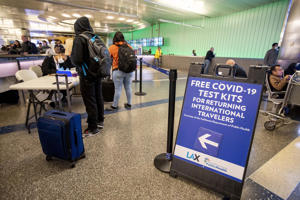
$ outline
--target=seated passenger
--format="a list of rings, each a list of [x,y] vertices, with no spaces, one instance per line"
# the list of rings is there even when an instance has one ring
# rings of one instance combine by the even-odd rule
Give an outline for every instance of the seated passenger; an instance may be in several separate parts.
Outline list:
[[[46,40],[43,40],[42,43],[42,50],[40,52],[41,54],[45,54],[46,52],[50,47],[49,48],[48,44]]]
[[[48,49],[46,52],[47,55],[44,60],[41,67],[43,74],[43,76],[50,74],[52,74],[56,73],[57,67],[56,69],[56,64],[54,58],[55,53],[52,49]]]
[[[271,67],[271,73],[269,77],[269,81],[272,88],[270,89],[273,89],[277,91],[285,91],[287,87],[290,77],[290,75],[287,75],[283,77],[283,70],[280,65],[275,65]]]
[[[63,48],[64,48],[62,44],[61,40],[57,40],[56,39],[54,48],[58,47]]]
[[[9,51],[8,54],[20,54],[20,53],[22,49],[22,47],[19,41],[17,40],[15,40],[13,45]]]
[[[57,67],[62,68],[64,69],[64,70],[73,68],[75,67],[72,63],[70,57],[70,56],[65,55],[65,48],[61,45],[62,46],[57,46],[55,49],[56,54],[55,59],[55,60],[58,64],[59,66]]]
[[[291,63],[288,67],[284,72],[285,75],[292,75],[298,70],[300,70],[300,63]]]
[[[46,55],[47,53],[47,57],[44,60],[42,64],[42,67],[43,75],[46,75],[56,73],[57,70],[61,68],[65,69],[63,70],[69,69],[74,67],[71,61],[69,56],[65,56],[65,50],[63,46],[56,46],[54,50],[55,50],[55,54],[52,49],[48,49]]]
[[[233,71],[234,77],[248,78],[247,77],[247,75],[245,71],[241,66],[237,65],[235,61],[233,59],[229,59],[226,61],[226,65],[232,66],[233,67]]]
[[[38,50],[35,44],[31,42],[28,36],[24,35],[22,35],[22,37],[21,37],[23,42],[22,44],[22,48],[21,52],[25,55],[30,54],[37,54],[38,52]]]

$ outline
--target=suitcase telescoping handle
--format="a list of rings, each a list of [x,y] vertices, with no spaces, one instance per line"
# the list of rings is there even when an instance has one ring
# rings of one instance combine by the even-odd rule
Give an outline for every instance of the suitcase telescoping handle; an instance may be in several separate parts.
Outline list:
[[[59,85],[60,85],[58,78],[59,76],[61,77],[65,77],[66,90],[67,96],[68,107],[68,111],[71,112],[70,100],[70,96],[69,85],[68,78],[67,74],[57,74],[55,75],[56,77],[57,93],[58,95],[60,91],[60,89]],[[63,110],[62,105],[61,99],[60,98],[57,98],[57,95],[56,96],[56,102],[57,100],[58,99],[59,107],[60,110]]]

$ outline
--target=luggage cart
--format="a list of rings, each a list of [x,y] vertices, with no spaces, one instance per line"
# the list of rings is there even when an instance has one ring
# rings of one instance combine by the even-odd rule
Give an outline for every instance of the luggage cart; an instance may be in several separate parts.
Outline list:
[[[291,121],[287,118],[286,114],[287,115],[289,111],[289,107],[287,106],[291,105],[293,106],[295,105],[300,106],[300,71],[297,71],[291,78],[289,82],[288,86],[283,99],[275,99],[271,100],[275,106],[274,105],[275,109],[272,109],[272,112],[267,112],[265,113],[269,116],[269,120],[264,123],[264,128],[265,126],[266,130],[273,131],[276,127],[276,125],[282,122],[283,124],[287,124]],[[265,82],[268,82],[267,78]]]

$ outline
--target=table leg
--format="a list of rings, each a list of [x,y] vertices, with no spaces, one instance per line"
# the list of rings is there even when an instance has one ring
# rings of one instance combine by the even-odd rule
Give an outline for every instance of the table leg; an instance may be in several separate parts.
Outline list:
[[[31,101],[30,98],[28,103],[27,107],[28,105],[27,109],[26,120],[25,124],[26,128],[28,128],[28,124],[30,111],[31,103]]]

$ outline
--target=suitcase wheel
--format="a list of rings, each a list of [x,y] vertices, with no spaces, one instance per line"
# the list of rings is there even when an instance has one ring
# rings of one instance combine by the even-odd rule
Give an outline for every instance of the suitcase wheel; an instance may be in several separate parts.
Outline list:
[[[52,157],[48,155],[46,157],[46,161],[51,161],[52,159]]]
[[[81,158],[86,158],[86,156],[84,152],[81,156]]]
[[[70,168],[75,168],[76,165],[75,162],[72,162],[70,166]]]

